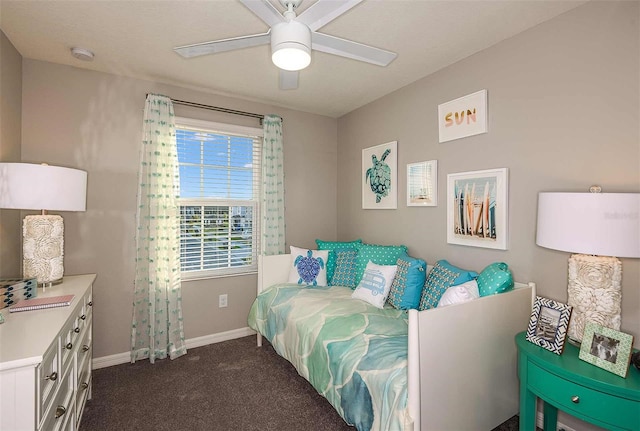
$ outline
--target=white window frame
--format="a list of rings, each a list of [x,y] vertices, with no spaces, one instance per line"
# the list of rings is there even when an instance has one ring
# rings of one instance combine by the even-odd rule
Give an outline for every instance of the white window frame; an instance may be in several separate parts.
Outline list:
[[[262,226],[260,214],[260,197],[258,196],[255,201],[249,200],[235,200],[208,198],[199,199],[193,198],[178,198],[179,206],[251,206],[253,214],[253,225],[252,248],[255,259],[252,265],[241,268],[231,268],[191,271],[181,271],[181,279],[186,280],[195,280],[256,274],[258,270],[259,241],[262,230]],[[263,139],[264,132],[262,128],[248,127],[175,116],[176,129],[184,127],[201,129],[218,132],[223,134],[240,135]],[[261,187],[261,169],[253,171],[254,183]]]

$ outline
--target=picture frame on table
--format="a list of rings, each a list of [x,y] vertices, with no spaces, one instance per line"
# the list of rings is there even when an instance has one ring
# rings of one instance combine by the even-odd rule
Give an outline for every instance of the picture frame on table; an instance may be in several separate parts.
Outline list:
[[[626,378],[628,372],[631,356],[633,340],[633,336],[614,329],[608,328],[589,320],[586,324],[579,354],[579,358],[584,361],[618,375],[621,377]]]
[[[407,164],[407,206],[437,206],[437,160],[427,161]]]
[[[571,306],[544,297],[536,296],[532,309],[530,320],[526,332],[525,339],[530,342],[546,349],[558,355],[562,354],[566,340],[568,327],[572,310]]]
[[[447,242],[451,244],[506,250],[508,245],[508,168],[497,168],[484,170],[447,174]]]
[[[397,209],[398,182],[397,179],[397,141],[392,141],[387,143],[363,149],[362,152],[362,173],[361,177],[362,185],[362,209]]]

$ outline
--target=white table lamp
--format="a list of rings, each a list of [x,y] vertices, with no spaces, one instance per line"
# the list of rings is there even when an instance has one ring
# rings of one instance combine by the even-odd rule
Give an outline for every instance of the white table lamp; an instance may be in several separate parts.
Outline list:
[[[87,172],[80,170],[62,167],[24,163],[0,163],[0,209],[42,210],[42,215],[29,215],[25,217],[23,225],[23,274],[25,278],[37,278],[39,285],[52,285],[61,281],[64,273],[63,259],[64,251],[64,228],[62,216],[56,215],[48,215],[46,211],[86,211],[86,194]]]
[[[573,307],[568,333],[569,339],[575,343],[581,342],[586,322],[591,321],[619,331],[621,322],[621,289],[622,265],[617,257],[640,258],[640,193],[599,193],[599,187],[592,187],[593,193],[561,193],[557,192],[539,193],[538,201],[537,244],[547,248],[574,253],[569,259],[568,270],[568,304]]]

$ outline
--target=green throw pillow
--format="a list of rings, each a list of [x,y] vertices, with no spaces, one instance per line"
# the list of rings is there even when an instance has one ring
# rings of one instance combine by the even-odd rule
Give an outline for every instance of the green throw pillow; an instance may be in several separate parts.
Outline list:
[[[330,280],[329,285],[332,286],[344,286],[353,289],[357,286],[356,279],[357,250],[350,250],[348,249],[344,250],[335,250],[336,258],[335,270],[333,276]]]
[[[511,271],[509,269],[507,264],[503,262],[496,262],[487,266],[480,274],[477,279],[479,291],[481,297],[506,292],[514,288],[514,282]]]
[[[360,282],[363,276],[366,266],[369,261],[379,265],[396,265],[397,259],[402,255],[407,254],[407,247],[403,245],[396,246],[394,245],[389,246],[370,244],[360,244],[358,248],[358,254],[356,268],[356,286]]]
[[[335,270],[336,264],[336,250],[357,250],[358,245],[362,243],[362,240],[360,239],[348,242],[330,241],[324,241],[316,238],[316,243],[319,250],[329,250],[329,255],[327,263],[327,276],[328,280],[332,279]]]

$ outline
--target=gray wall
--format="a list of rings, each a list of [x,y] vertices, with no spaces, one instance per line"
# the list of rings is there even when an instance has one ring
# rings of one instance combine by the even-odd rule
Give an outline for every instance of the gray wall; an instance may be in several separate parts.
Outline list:
[[[0,162],[19,162],[21,151],[22,82],[22,57],[2,31],[0,31]],[[0,210],[0,277],[9,278],[21,276],[21,226],[20,212],[16,210]]]
[[[173,98],[263,114],[273,113],[283,117],[284,125],[287,243],[308,247],[313,246],[315,237],[336,238],[337,120],[326,117],[134,79],[33,60],[25,59],[23,66],[22,156],[23,162],[43,162],[88,170],[88,190],[87,211],[82,213],[62,213],[65,220],[65,274],[98,273],[95,289],[95,358],[129,351],[134,258],[135,212],[139,155],[145,94],[150,92],[168,95]],[[183,283],[183,310],[186,338],[193,338],[245,327],[249,308],[255,296],[256,275],[249,275],[188,282]],[[259,127],[257,120],[175,105],[176,115]],[[229,308],[218,309],[218,294],[229,294]],[[309,204],[309,190],[314,194],[313,206]],[[313,230],[305,220],[315,219]]]
[[[540,295],[566,302],[567,268],[568,253],[545,249],[535,245],[537,196],[540,191],[587,191],[590,185],[599,184],[605,192],[640,192],[639,51],[639,2],[592,2],[494,46],[397,91],[340,118],[338,124],[338,237],[344,240],[360,237],[370,242],[407,245],[411,254],[425,258],[429,263],[444,258],[457,265],[477,270],[494,261],[508,262],[518,281],[535,281]],[[502,251],[446,244],[447,174],[497,167],[509,167],[509,225],[510,243],[507,251]],[[397,210],[361,210],[361,149],[393,140],[398,140],[399,197]],[[437,104],[480,90],[488,89],[489,133],[438,144]],[[438,207],[406,207],[406,163],[438,159]],[[636,345],[640,345],[640,259],[621,259],[623,267],[623,311],[622,330],[635,335]]]
[[[405,243],[411,255],[423,257],[431,264],[442,257],[459,266],[479,270],[493,261],[507,261],[518,281],[535,281],[540,295],[566,303],[568,253],[545,249],[535,245],[537,196],[540,191],[587,191],[592,184],[600,184],[605,192],[640,192],[640,66],[639,2],[596,3],[592,2],[494,46],[339,118],[338,124],[338,238],[345,240],[359,237],[373,243],[390,244]],[[509,249],[502,251],[446,244],[446,174],[496,167],[509,167]],[[397,210],[361,210],[361,149],[393,140],[398,140],[398,169],[399,189]],[[489,133],[438,144],[437,105],[475,91],[488,89]],[[406,163],[438,159],[438,207],[406,207]],[[621,259],[623,267],[622,331],[634,334],[636,348],[640,342],[640,259]],[[559,421],[577,430],[601,429],[560,412]]]

